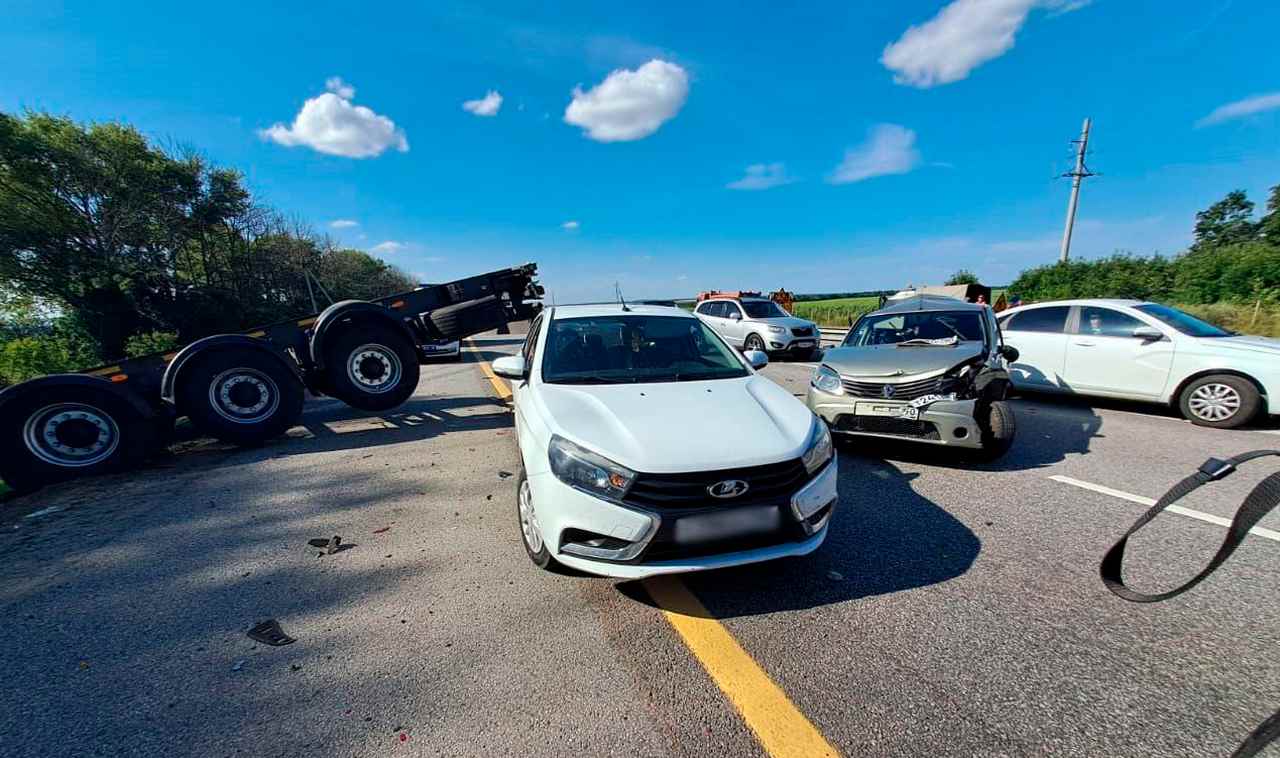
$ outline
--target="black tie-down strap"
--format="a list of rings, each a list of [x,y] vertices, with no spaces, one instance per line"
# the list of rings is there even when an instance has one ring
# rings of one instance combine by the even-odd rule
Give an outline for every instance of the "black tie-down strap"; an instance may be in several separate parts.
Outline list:
[[[1185,583],[1168,591],[1152,594],[1140,593],[1128,587],[1123,580],[1123,559],[1128,539],[1151,521],[1169,506],[1205,484],[1219,480],[1233,473],[1240,464],[1265,456],[1280,456],[1278,450],[1257,450],[1223,460],[1211,458],[1194,473],[1177,484],[1133,524],[1125,534],[1108,550],[1100,566],[1100,574],[1103,582],[1112,593],[1127,601],[1142,603],[1158,602],[1178,596],[1194,587],[1210,575],[1230,557],[1255,525],[1268,513],[1280,504],[1280,472],[1271,474],[1254,487],[1235,514],[1227,534],[1217,552],[1206,567]],[[1258,726],[1233,754],[1230,758],[1249,758],[1280,737],[1280,710]]]

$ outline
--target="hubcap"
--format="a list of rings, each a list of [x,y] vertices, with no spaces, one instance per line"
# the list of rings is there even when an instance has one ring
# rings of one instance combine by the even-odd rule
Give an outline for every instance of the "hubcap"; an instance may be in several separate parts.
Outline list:
[[[211,406],[220,416],[235,423],[248,424],[258,423],[273,415],[279,406],[279,390],[274,380],[266,374],[255,369],[244,367],[239,367],[222,372],[211,381],[209,388],[209,398]]]
[[[521,482],[518,493],[519,515],[521,528],[524,539],[531,552],[535,553],[542,552],[543,542],[532,501],[529,483],[525,480]]]
[[[353,350],[348,361],[347,370],[350,380],[364,391],[375,394],[390,391],[398,385],[401,377],[401,362],[395,351],[385,346],[377,344],[365,344]]]
[[[24,426],[24,442],[28,450],[38,458],[53,465],[65,467],[81,467],[93,465],[106,459],[117,449],[120,439],[119,429],[113,418],[103,410],[81,403],[61,403],[44,407],[29,416]]]
[[[1238,412],[1242,403],[1242,399],[1238,391],[1229,385],[1218,383],[1209,383],[1197,388],[1192,394],[1188,403],[1190,411],[1198,418],[1208,421],[1219,422],[1230,418]]]

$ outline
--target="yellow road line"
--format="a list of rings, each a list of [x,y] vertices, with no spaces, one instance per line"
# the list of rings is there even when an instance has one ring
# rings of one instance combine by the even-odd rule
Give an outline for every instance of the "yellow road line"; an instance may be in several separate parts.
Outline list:
[[[510,400],[513,394],[511,388],[505,380],[497,376],[493,371],[489,362],[480,362],[479,366],[494,388],[499,398],[505,402]],[[468,339],[467,344],[474,349],[477,345]]]
[[[682,638],[689,649],[740,714],[767,754],[776,758],[808,758],[816,756],[840,756],[838,752],[768,676],[721,623],[712,616],[681,580],[675,577],[656,577],[643,582],[646,590]]]
[[[692,653],[733,705],[767,753],[774,758],[811,758],[819,756],[840,756],[838,752],[799,710],[718,620],[714,619],[682,581],[675,577],[659,577],[644,581],[645,588]],[[479,366],[503,401],[510,400],[512,393],[508,383],[494,373],[488,362],[480,362]],[[467,341],[473,349],[476,343]]]

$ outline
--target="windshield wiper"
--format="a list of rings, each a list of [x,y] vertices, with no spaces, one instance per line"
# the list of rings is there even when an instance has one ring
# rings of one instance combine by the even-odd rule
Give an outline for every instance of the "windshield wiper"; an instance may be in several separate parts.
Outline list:
[[[915,338],[896,343],[898,347],[905,346],[954,346],[960,341],[955,337],[947,337],[945,338],[932,339],[922,338]]]
[[[576,377],[566,377],[547,380],[548,383],[557,384],[603,385],[608,384],[635,383],[636,379],[632,378],[625,379],[617,378],[606,378],[595,376],[580,376]]]

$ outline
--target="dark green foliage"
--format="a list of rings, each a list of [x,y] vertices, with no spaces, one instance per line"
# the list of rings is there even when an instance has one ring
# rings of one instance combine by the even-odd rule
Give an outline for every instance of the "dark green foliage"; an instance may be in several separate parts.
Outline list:
[[[979,280],[975,273],[963,268],[957,271],[948,278],[945,283],[946,286],[959,285],[978,284]]]

